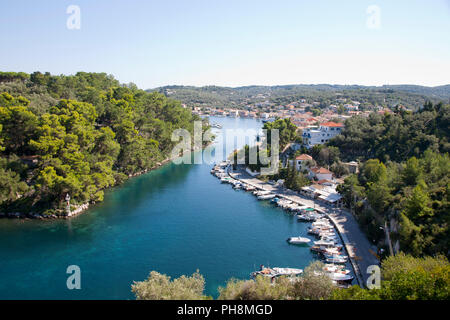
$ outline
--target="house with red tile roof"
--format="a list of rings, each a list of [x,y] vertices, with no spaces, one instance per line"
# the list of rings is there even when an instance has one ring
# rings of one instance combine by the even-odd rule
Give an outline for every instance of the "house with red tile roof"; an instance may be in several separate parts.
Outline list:
[[[309,155],[305,154],[301,154],[301,155],[296,156],[295,161],[295,166],[297,171],[300,171],[307,170],[309,167],[313,162],[313,158]]]
[[[321,180],[332,180],[333,178],[333,173],[327,169],[322,167],[314,167],[310,169],[311,176],[314,178],[315,178],[320,181]]]

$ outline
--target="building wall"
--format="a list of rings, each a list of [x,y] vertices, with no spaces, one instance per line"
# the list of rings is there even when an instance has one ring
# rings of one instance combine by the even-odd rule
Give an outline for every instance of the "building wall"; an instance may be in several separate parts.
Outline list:
[[[304,143],[307,147],[311,147],[315,145],[325,143],[332,138],[341,133],[342,127],[331,127],[321,126],[318,128],[308,128],[304,130],[302,135]]]

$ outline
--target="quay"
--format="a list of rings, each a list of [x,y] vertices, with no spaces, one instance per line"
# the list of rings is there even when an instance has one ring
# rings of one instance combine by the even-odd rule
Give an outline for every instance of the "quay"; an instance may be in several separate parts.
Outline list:
[[[333,208],[288,189],[265,182],[253,177],[244,170],[240,169],[235,171],[231,170],[231,166],[227,166],[227,174],[232,178],[260,190],[269,191],[276,194],[280,197],[291,201],[299,205],[313,208],[317,211],[326,215],[334,225],[343,243],[353,269],[357,282],[360,287],[364,287],[370,274],[366,272],[369,265],[379,265],[379,261],[374,254],[376,247],[369,242],[365,235],[360,229],[355,217],[347,210],[339,208]]]

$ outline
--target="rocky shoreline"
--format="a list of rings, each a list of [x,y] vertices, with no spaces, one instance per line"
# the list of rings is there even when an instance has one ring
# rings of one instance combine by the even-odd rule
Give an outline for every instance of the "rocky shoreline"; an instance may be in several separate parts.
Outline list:
[[[90,204],[86,203],[78,206],[75,206],[75,209],[70,211],[70,213],[63,215],[52,214],[48,215],[41,214],[32,212],[32,211],[28,213],[14,212],[7,212],[9,213],[0,212],[0,218],[21,219],[35,219],[39,220],[58,219],[65,219],[73,217],[80,214],[81,213],[88,209]]]

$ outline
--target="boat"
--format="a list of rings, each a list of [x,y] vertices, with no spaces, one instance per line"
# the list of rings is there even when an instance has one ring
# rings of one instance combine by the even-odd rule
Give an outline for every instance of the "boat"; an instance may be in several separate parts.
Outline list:
[[[256,188],[253,186],[249,185],[245,185],[244,187],[245,191],[254,191]]]
[[[257,191],[253,192],[254,195],[259,196],[271,194],[271,191],[265,190],[261,190],[263,191]],[[275,198],[275,195],[274,196]]]
[[[299,275],[303,273],[303,271],[302,269],[292,268],[282,268],[276,267],[272,269],[276,272],[277,272],[277,276],[287,275],[291,276],[295,276]]]
[[[255,271],[251,273],[251,277],[254,278],[259,275],[266,276],[264,277],[274,278],[280,276],[295,276],[299,275],[303,273],[303,269],[291,268],[282,268],[278,267],[270,268],[266,268],[262,265],[260,271]]]
[[[320,246],[329,247],[333,247],[337,245],[337,243],[333,241],[317,240],[319,241],[314,241],[314,244]]]
[[[345,269],[342,265],[330,264],[325,264],[324,268],[322,269],[326,272],[334,273],[349,274],[350,272],[350,270],[349,269]]]
[[[301,236],[297,237],[291,237],[286,240],[291,244],[305,244],[310,242],[311,241],[310,239],[305,237],[300,237]]]
[[[276,197],[272,199],[271,202],[272,203],[278,203],[280,200],[280,198]]]
[[[347,262],[348,261],[348,257],[346,256],[334,256],[325,255],[327,264],[328,263],[333,263],[343,264]]]
[[[216,128],[221,129],[222,127],[223,126],[217,123],[214,123],[210,125],[212,128]]]
[[[323,252],[321,253],[334,256],[340,256],[341,254],[340,250],[341,250],[342,246],[341,248],[337,247],[331,247],[333,248],[327,247],[320,247],[323,248]]]
[[[344,274],[336,272],[332,273],[329,273],[330,278],[334,281],[339,282],[351,282],[354,278],[352,275],[348,274]]]
[[[262,195],[259,195],[257,198],[260,200],[268,200],[273,198],[276,196],[273,194],[266,194]]]
[[[339,238],[335,235],[324,235],[320,237],[320,240],[327,241],[332,241],[336,243],[340,242],[339,241]]]
[[[308,214],[297,214],[297,219],[303,221],[312,222],[316,220],[316,217],[314,215]]]

